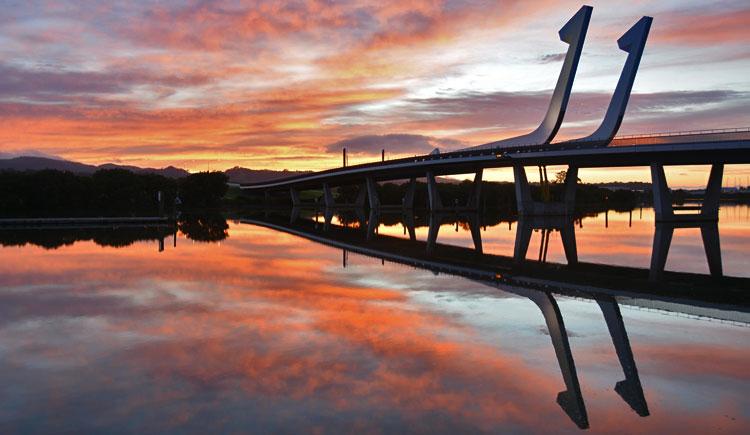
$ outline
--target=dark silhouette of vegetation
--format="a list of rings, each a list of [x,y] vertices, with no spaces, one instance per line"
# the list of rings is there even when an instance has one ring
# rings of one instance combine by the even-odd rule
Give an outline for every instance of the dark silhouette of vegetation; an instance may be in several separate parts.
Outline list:
[[[193,174],[178,180],[155,174],[144,173],[140,174],[121,169],[103,169],[89,175],[53,170],[31,171],[0,171],[0,217],[43,217],[60,216],[71,217],[94,216],[133,216],[156,215],[162,211],[168,213],[173,211],[176,197],[180,196],[185,208],[215,207],[227,191],[226,176],[220,172],[206,172]],[[158,192],[162,192],[163,207],[159,207]]]
[[[28,244],[42,247],[46,249],[56,249],[64,246],[68,246],[80,241],[92,241],[100,246],[111,247],[125,247],[140,241],[148,241],[162,239],[174,233],[174,226],[161,226],[125,227],[93,228],[67,229],[54,228],[42,229],[37,228],[29,229],[7,227],[0,229],[0,246],[24,246]]]
[[[213,242],[222,240],[228,237],[228,225],[226,219],[218,212],[204,214],[190,214],[180,216],[176,223],[156,225],[91,227],[71,228],[27,228],[16,226],[6,226],[0,227],[0,246],[24,246],[28,244],[42,247],[46,249],[56,249],[64,246],[68,246],[80,241],[92,241],[100,246],[117,248],[130,246],[134,243],[144,241],[158,241],[174,234],[178,229],[190,240],[206,242]]]
[[[228,179],[226,175],[222,172],[199,172],[201,173],[192,174],[184,178],[180,182],[180,195],[183,205],[190,208],[195,208],[216,207],[227,192],[228,187],[226,183]]]
[[[228,237],[228,225],[225,218],[218,212],[213,213],[191,214],[181,215],[178,221],[178,229],[188,238],[192,240],[206,242],[214,242],[223,240]]]

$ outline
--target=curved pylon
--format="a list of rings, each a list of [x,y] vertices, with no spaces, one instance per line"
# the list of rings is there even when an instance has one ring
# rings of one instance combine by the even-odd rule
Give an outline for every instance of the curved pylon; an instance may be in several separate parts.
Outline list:
[[[592,6],[584,6],[559,30],[559,36],[562,41],[568,43],[569,47],[548,109],[544,119],[536,130],[528,134],[468,148],[469,149],[480,149],[513,146],[542,144],[549,143],[555,136],[562,122],[566,109],[590,20],[592,10]]]
[[[575,139],[567,142],[593,142],[598,145],[608,145],[616,134],[622,122],[642,55],[653,19],[652,17],[644,16],[617,40],[619,48],[629,53],[624,65],[617,85],[603,120],[599,127],[590,135],[583,138]]]

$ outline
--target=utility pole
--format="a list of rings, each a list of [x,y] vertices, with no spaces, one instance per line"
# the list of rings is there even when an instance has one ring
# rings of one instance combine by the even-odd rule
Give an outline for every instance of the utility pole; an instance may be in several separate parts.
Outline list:
[[[381,149],[381,162],[384,162],[385,160],[385,149]]]

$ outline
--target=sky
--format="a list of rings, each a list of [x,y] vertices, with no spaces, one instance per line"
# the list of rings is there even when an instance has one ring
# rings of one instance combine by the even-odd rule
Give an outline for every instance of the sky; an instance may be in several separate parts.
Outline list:
[[[47,155],[94,164],[110,162],[155,167],[173,165],[191,170],[222,169],[238,166],[259,169],[322,170],[340,165],[342,146],[348,147],[351,164],[376,160],[384,147],[389,158],[466,147],[525,133],[535,128],[544,116],[567,46],[556,33],[581,6],[581,2],[557,1],[304,1],[22,1],[0,0],[0,156]],[[601,120],[627,54],[617,48],[615,40],[643,15],[655,17],[620,135],[750,126],[750,3],[743,1],[633,1],[592,1],[593,14],[566,117],[557,139],[573,138],[590,134]],[[648,180],[648,170],[582,170],[582,181]],[[669,169],[673,185],[698,186],[706,181],[706,167]],[[725,186],[750,177],[748,166],[734,166],[725,170]],[[484,178],[510,179],[508,171]]]

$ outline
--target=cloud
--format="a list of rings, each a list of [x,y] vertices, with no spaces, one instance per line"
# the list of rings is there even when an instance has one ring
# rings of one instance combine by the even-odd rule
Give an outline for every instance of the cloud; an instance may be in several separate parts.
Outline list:
[[[654,27],[652,38],[656,43],[666,43],[680,45],[705,46],[714,46],[718,44],[739,44],[746,45],[750,38],[750,9],[746,4],[742,8],[719,11],[702,9],[698,10],[676,11],[663,17],[660,25]]]
[[[0,63],[0,98],[19,98],[39,102],[52,102],[64,100],[71,100],[80,94],[97,95],[110,95],[128,92],[137,86],[181,88],[208,84],[212,80],[211,76],[196,74],[178,75],[166,73],[152,72],[142,69],[125,69],[117,71],[110,70],[100,71],[69,71],[57,69],[43,68],[28,69]]]
[[[557,53],[553,54],[549,54],[543,55],[538,58],[538,62],[543,64],[548,63],[554,63],[559,62],[564,60],[566,56],[566,53]]]
[[[403,154],[406,153],[413,153],[422,154],[431,152],[435,148],[457,148],[464,143],[453,139],[444,139],[412,134],[386,134],[384,135],[371,135],[359,136],[338,141],[327,146],[326,149],[329,153],[339,151],[343,148],[347,148],[348,152],[366,154],[379,154],[383,148],[389,153]]]

